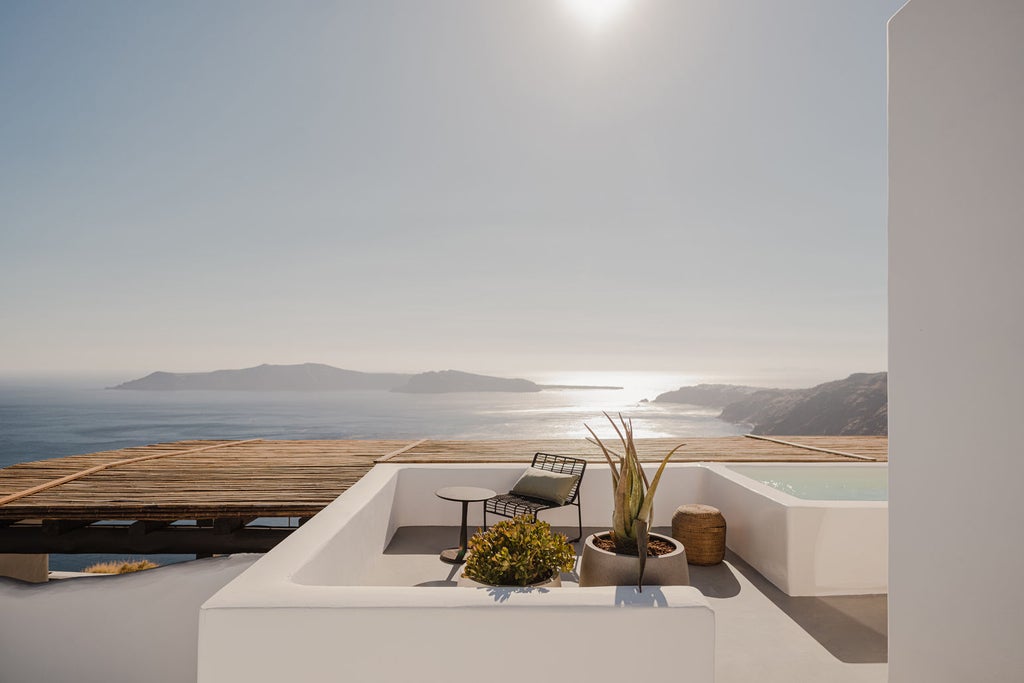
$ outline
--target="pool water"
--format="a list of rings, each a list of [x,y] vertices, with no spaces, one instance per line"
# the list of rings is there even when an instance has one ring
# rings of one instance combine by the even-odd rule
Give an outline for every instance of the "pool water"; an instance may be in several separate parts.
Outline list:
[[[885,465],[817,466],[787,466],[736,465],[728,467],[733,471],[801,499],[814,500],[888,501],[888,471]]]

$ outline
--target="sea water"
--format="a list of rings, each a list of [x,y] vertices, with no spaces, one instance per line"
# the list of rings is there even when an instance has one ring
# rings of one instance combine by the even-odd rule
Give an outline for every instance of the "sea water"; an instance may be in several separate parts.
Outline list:
[[[560,389],[529,393],[404,394],[383,391],[323,392],[146,391],[107,390],[102,382],[51,382],[0,381],[0,468],[27,461],[185,439],[499,439],[584,438],[586,422],[603,434],[612,435],[601,412],[622,413],[633,419],[637,437],[725,436],[743,433],[744,428],[716,419],[720,410],[642,401],[687,383],[687,377],[635,373],[631,376],[611,375],[570,378],[608,385],[629,384],[621,390]],[[76,569],[109,556],[52,555],[51,569]],[[192,556],[154,556],[159,563],[188,559]],[[531,378],[556,383],[557,377]]]

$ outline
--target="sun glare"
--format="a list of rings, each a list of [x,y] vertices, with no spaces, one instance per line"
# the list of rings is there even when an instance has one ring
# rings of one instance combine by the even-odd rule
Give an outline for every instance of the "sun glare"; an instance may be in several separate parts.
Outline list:
[[[622,12],[630,0],[563,0],[567,8],[582,21],[595,30],[602,28]]]

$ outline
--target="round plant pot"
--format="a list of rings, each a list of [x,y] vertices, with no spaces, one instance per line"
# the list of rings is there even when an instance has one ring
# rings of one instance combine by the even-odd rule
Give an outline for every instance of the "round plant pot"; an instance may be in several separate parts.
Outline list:
[[[639,560],[636,555],[621,554],[604,550],[594,544],[594,538],[606,536],[607,532],[591,535],[586,538],[580,565],[579,574],[581,587],[602,586],[636,586],[638,582]],[[682,544],[668,536],[650,533],[651,539],[659,539],[675,546],[675,550],[664,555],[647,557],[642,585],[689,585],[689,572],[685,550]]]
[[[496,586],[491,584],[481,583],[461,575],[457,578],[457,586],[464,587],[483,587],[490,588],[494,587],[515,588],[530,588],[559,587],[562,585],[560,575],[560,573],[555,573],[550,579],[525,586]]]

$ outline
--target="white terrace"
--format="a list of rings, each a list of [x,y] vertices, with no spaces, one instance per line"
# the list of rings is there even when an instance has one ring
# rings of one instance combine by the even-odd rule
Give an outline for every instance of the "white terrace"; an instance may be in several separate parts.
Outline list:
[[[619,587],[579,589],[570,573],[561,589],[456,588],[456,568],[439,560],[437,552],[457,541],[458,506],[433,495],[443,485],[473,485],[508,491],[523,470],[523,463],[485,464],[379,464],[356,485],[207,602],[200,618],[199,680],[312,680],[337,670],[359,681],[394,680],[457,668],[465,671],[487,669],[489,681],[516,681],[524,676],[516,651],[529,651],[531,669],[569,666],[575,677],[606,681],[635,671],[631,657],[594,657],[594,646],[616,633],[637,633],[642,652],[667,653],[686,664],[686,681],[790,680],[795,666],[831,681],[885,681],[885,596],[792,597],[786,594],[884,593],[886,554],[885,503],[801,501],[728,470],[726,465],[670,464],[659,489],[655,524],[666,525],[677,504],[702,501],[721,508],[729,523],[729,546],[748,560],[733,555],[716,567],[692,567],[691,587]],[[581,489],[585,527],[606,528],[612,512],[608,466],[590,465]],[[547,519],[567,530],[576,523],[574,510],[546,512]],[[882,464],[784,465],[788,467],[877,468]],[[475,505],[469,523],[481,524],[480,505]],[[848,551],[834,539],[853,539]],[[771,579],[751,567],[756,562]]]

